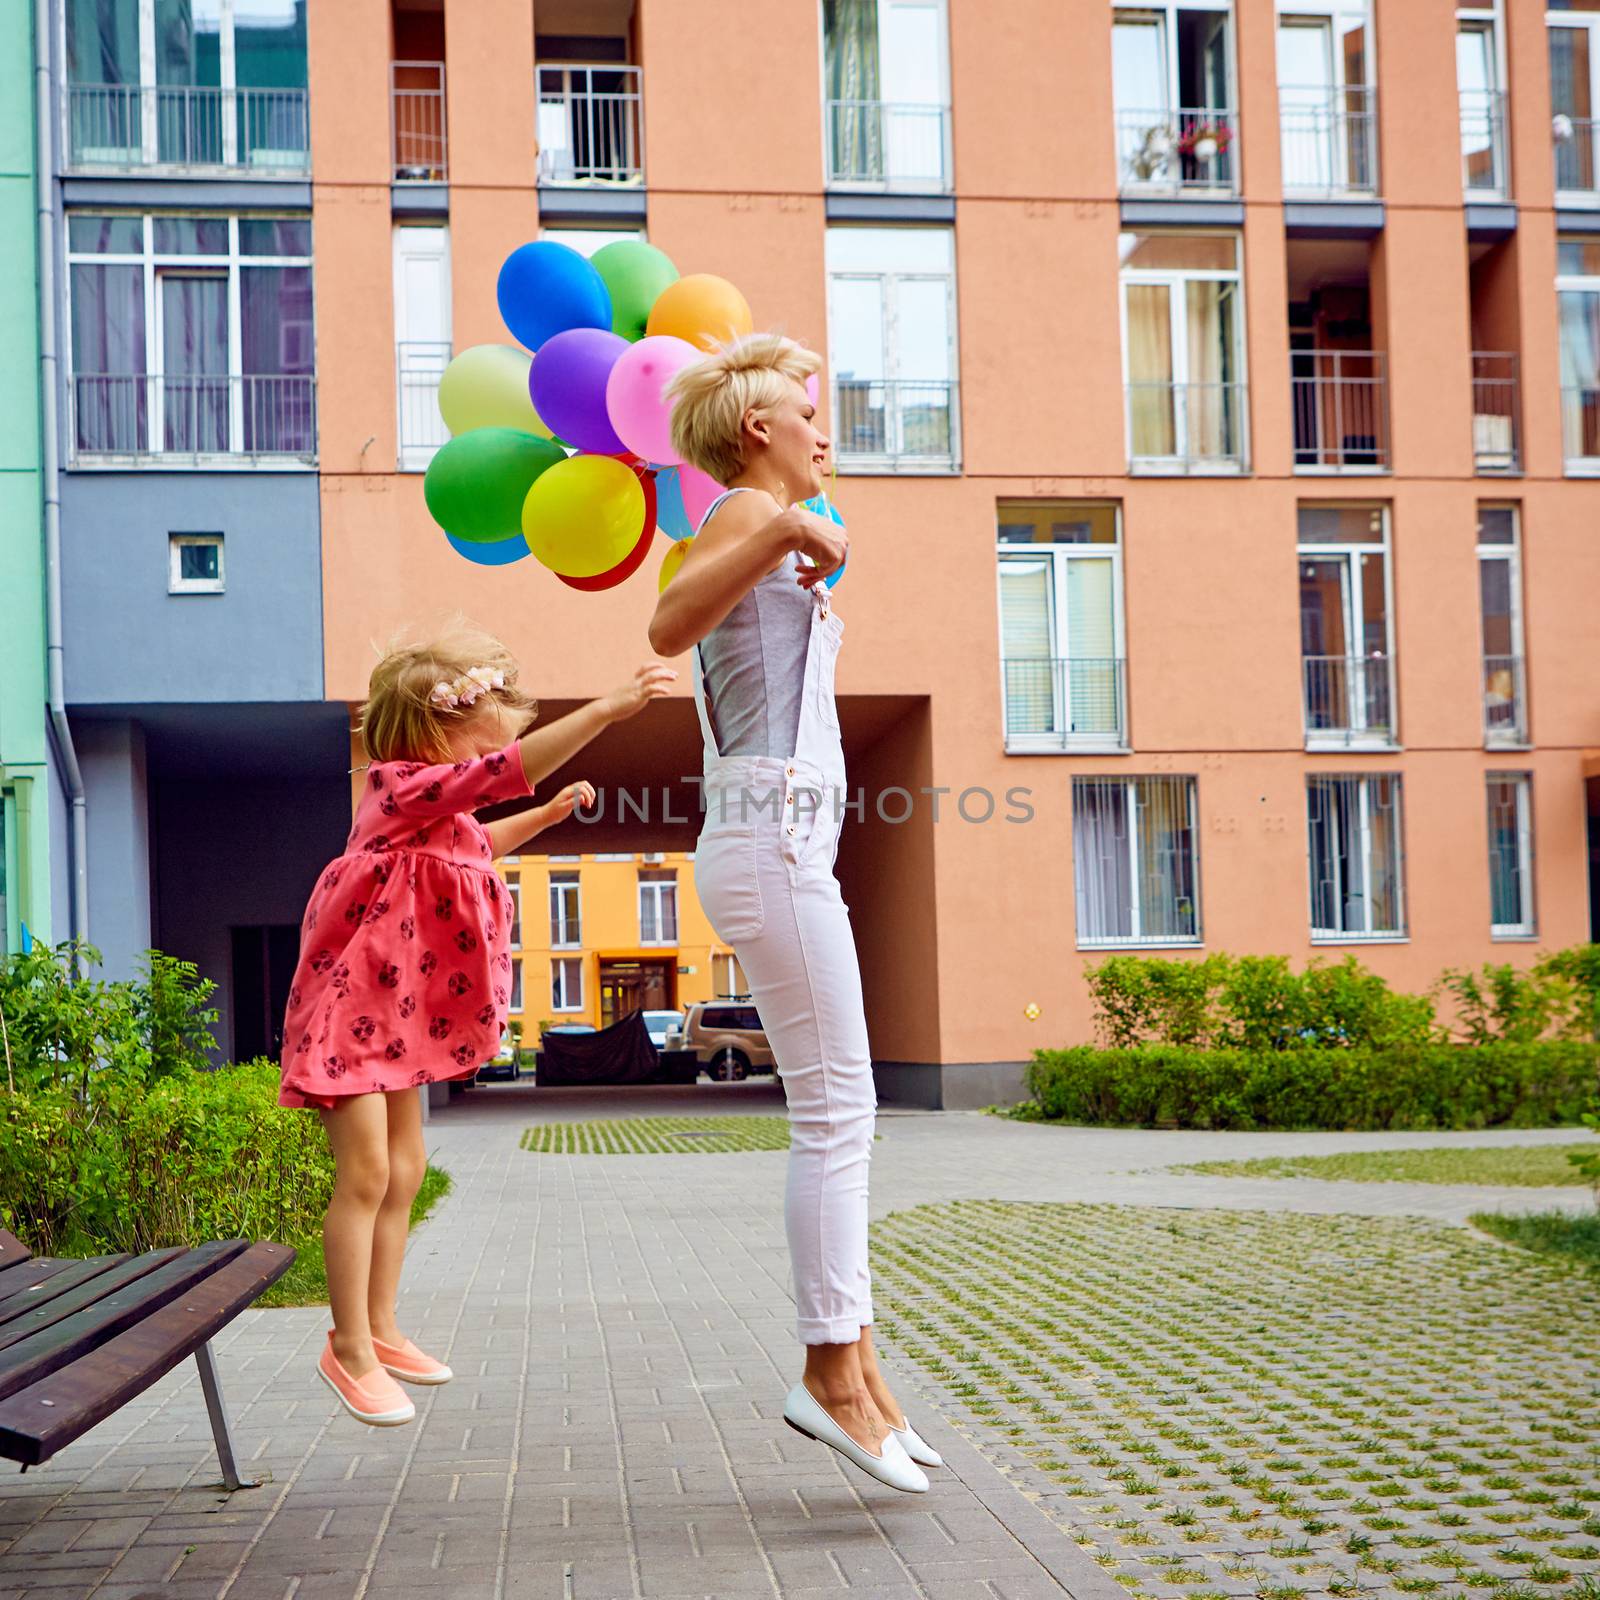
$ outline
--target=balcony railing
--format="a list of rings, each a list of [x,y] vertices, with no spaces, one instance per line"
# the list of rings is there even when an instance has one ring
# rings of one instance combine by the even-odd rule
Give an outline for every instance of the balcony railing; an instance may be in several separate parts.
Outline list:
[[[1244,439],[1245,387],[1242,383],[1135,382],[1127,385],[1130,458],[1134,465],[1148,469],[1176,471],[1203,470],[1208,467],[1242,469],[1246,458]]]
[[[538,180],[545,185],[639,185],[643,180],[642,69],[624,64],[559,64],[538,65]]]
[[[835,386],[833,421],[835,450],[841,469],[863,471],[909,471],[952,472],[959,469],[960,453],[957,384],[949,380],[870,380],[840,379]]]
[[[1473,420],[1475,467],[1479,473],[1514,473],[1520,470],[1520,402],[1518,360],[1516,352],[1473,352]]]
[[[1466,198],[1505,198],[1509,193],[1509,170],[1505,141],[1505,95],[1499,90],[1462,90],[1460,94],[1460,132],[1463,167],[1463,187]]]
[[[1600,201],[1600,119],[1576,118],[1565,113],[1558,113],[1551,119],[1555,166],[1555,187],[1560,194]]]
[[[396,61],[391,64],[391,122],[394,181],[399,182],[444,182],[448,175],[444,66],[443,62]]]
[[[941,194],[951,190],[948,107],[942,105],[836,99],[826,104],[827,129],[826,152],[828,183]]]
[[[449,434],[438,408],[439,381],[452,356],[452,347],[448,341],[398,341],[397,348],[398,441],[400,470],[425,470],[437,450],[448,441]]]
[[[1562,422],[1564,457],[1569,466],[1577,465],[1587,470],[1600,470],[1600,386],[1591,384],[1562,386]]]
[[[1237,192],[1237,127],[1234,112],[1222,107],[1148,110],[1118,109],[1116,116],[1119,186],[1123,193],[1174,195],[1192,193],[1227,196]]]
[[[1393,657],[1381,654],[1365,656],[1303,656],[1305,730],[1308,746],[1316,748],[1348,748],[1354,746],[1389,746],[1395,744]]]
[[[1006,745],[1009,749],[1043,750],[1079,748],[1121,749],[1126,747],[1125,659],[1121,658],[1053,657],[1023,657],[1002,659]]]
[[[75,460],[130,458],[143,461],[186,462],[223,457],[294,457],[311,464],[316,454],[315,378],[310,375],[230,375],[76,374],[70,379],[71,429]]]
[[[1375,90],[1356,87],[1330,91],[1324,87],[1279,87],[1284,190],[1291,195],[1345,198],[1377,193]]]
[[[1485,743],[1489,746],[1525,746],[1528,742],[1527,702],[1524,660],[1520,655],[1484,656],[1484,725]]]
[[[133,170],[153,168],[222,169],[277,176],[309,173],[308,90],[299,88],[71,84],[67,90],[68,158],[74,168]]]
[[[1389,431],[1385,357],[1383,352],[1325,349],[1291,351],[1291,378],[1295,465],[1300,468],[1346,471],[1380,471],[1389,469]]]

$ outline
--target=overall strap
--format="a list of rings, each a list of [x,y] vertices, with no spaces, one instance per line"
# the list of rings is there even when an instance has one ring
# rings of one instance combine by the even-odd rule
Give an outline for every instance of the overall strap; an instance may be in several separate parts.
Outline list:
[[[710,505],[700,520],[695,532],[701,531],[714,513],[725,501],[740,492],[755,492],[747,486],[738,486],[733,488],[723,490]]]

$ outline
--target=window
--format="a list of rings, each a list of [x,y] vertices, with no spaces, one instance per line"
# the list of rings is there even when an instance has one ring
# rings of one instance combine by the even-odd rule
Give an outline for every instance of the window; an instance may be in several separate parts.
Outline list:
[[[829,281],[829,349],[835,387],[833,413],[834,445],[840,470],[954,472],[959,464],[953,231],[947,228],[835,228],[827,230],[826,253]]]
[[[1563,4],[1561,0],[1550,0],[1547,9],[1549,69],[1556,188],[1559,197],[1593,200],[1600,196],[1600,162],[1596,161],[1600,126],[1595,109],[1600,90],[1600,10],[1593,3]]]
[[[1478,557],[1483,662],[1485,743],[1492,746],[1520,746],[1529,743],[1521,602],[1520,542],[1516,508],[1506,506],[1479,507],[1477,559]]]
[[[1077,778],[1073,780],[1074,851],[1078,946],[1182,944],[1200,942],[1197,884],[1196,785],[1192,776],[1121,779]]]
[[[552,1009],[557,1012],[584,1010],[582,977],[583,973],[582,957],[554,958],[551,963],[552,987]]]
[[[238,455],[315,457],[311,227],[309,217],[73,213],[67,219],[70,311],[72,438],[75,457],[206,459]]]
[[[65,0],[69,161],[76,167],[129,169],[154,166],[241,169],[272,177],[309,171],[305,0],[116,0]]]
[[[1135,466],[1158,470],[1240,470],[1244,464],[1244,392],[1237,237],[1229,235],[1126,233],[1119,236],[1129,459]]]
[[[507,890],[510,900],[512,913],[508,939],[509,947],[514,950],[520,948],[522,942],[521,909],[521,882],[519,878],[508,881]]]
[[[951,190],[947,29],[943,0],[822,0],[826,179],[829,185],[940,194]]]
[[[588,259],[606,245],[623,240],[641,240],[645,237],[642,229],[617,230],[593,228],[572,228],[562,229],[542,228],[538,235],[539,239],[557,242],[566,245]]]
[[[1405,934],[1401,844],[1401,779],[1395,775],[1313,776],[1308,779],[1309,854],[1312,938],[1326,940],[1403,938]]]
[[[1507,194],[1508,172],[1505,143],[1505,98],[1500,86],[1504,80],[1497,4],[1465,5],[1457,8],[1456,50],[1464,192],[1471,199],[1501,199]]]
[[[1533,897],[1531,776],[1526,773],[1489,773],[1486,784],[1492,937],[1499,938],[1526,938],[1536,935]]]
[[[640,940],[642,944],[676,944],[678,936],[676,891],[677,875],[674,869],[640,870],[638,887]]]
[[[1236,167],[1230,0],[1161,0],[1158,4],[1116,11],[1113,26],[1113,73],[1120,180],[1124,192],[1234,192]]]
[[[712,960],[713,990],[718,997],[726,997],[748,993],[748,985],[736,956],[731,953],[713,955]]]
[[[175,534],[169,535],[169,593],[176,594],[224,592],[223,535],[219,533]]]
[[[1376,189],[1375,101],[1365,0],[1295,0],[1278,8],[1277,62],[1284,189],[1285,193],[1337,197],[1375,193]]]
[[[641,185],[643,180],[642,70],[623,61],[595,60],[587,47],[578,59],[547,59],[569,44],[581,47],[614,41],[540,36],[536,39],[538,102],[537,110],[538,180],[542,185]]]
[[[393,243],[398,421],[398,464],[401,471],[425,471],[437,449],[450,437],[438,408],[439,382],[452,357],[449,231],[443,226],[402,225],[394,228]]]
[[[1394,713],[1394,668],[1386,511],[1382,507],[1344,505],[1300,505],[1298,549],[1304,716],[1307,748],[1392,747],[1398,738]]]
[[[1600,238],[1559,240],[1557,285],[1564,453],[1568,472],[1600,473]]]
[[[997,509],[1002,681],[1007,750],[1030,751],[1081,747],[1121,749],[1127,742],[1121,575],[1120,506],[1113,502],[1002,501]]]
[[[578,873],[552,873],[549,879],[550,940],[552,947],[576,946],[581,944],[580,891]]]
[[[508,1010],[514,1013],[524,1010],[523,985],[523,961],[515,957],[512,962],[512,975]]]

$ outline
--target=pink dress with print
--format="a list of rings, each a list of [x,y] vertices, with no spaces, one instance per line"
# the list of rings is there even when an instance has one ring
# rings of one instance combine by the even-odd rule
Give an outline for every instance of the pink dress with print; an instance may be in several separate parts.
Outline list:
[[[495,1053],[506,1018],[511,984],[509,935],[514,913],[510,895],[493,866],[489,836],[472,811],[530,794],[518,746],[454,765],[387,762],[372,765],[344,853],[327,867],[312,895],[302,923],[300,955],[286,1010],[280,1105],[329,1108],[340,1098],[466,1076]]]

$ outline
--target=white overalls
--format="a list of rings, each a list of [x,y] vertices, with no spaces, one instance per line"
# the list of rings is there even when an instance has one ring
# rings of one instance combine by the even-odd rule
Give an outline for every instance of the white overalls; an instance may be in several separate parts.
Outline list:
[[[785,1211],[801,1343],[852,1343],[872,1320],[867,1240],[868,1180],[876,1102],[858,961],[849,915],[833,872],[846,798],[844,761],[834,689],[843,625],[821,583],[814,597],[794,757],[720,754],[708,709],[700,647],[694,646],[693,688],[703,737],[706,814],[694,855],[694,886],[713,927],[739,958],[782,1077],[791,1132]]]

